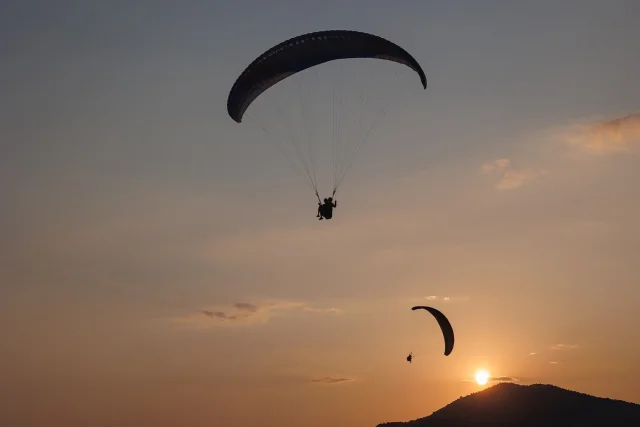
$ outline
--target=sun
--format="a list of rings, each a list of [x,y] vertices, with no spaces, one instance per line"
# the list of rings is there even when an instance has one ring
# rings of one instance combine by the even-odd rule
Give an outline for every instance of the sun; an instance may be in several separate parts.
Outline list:
[[[475,379],[478,385],[486,385],[489,379],[490,375],[486,370],[478,370],[475,374]]]

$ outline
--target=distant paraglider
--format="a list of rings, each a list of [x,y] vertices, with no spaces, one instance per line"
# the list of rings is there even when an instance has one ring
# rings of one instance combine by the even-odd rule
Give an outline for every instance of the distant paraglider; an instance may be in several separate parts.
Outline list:
[[[454,345],[454,332],[452,327],[450,323],[444,314],[438,310],[434,308],[425,306],[416,306],[411,308],[413,310],[424,309],[433,315],[437,321],[441,329],[444,339],[445,348],[444,351],[444,355],[446,356],[450,355],[453,349]],[[407,357],[407,361],[411,362],[410,357]]]
[[[265,92],[272,93],[272,88],[282,81],[301,80],[299,87],[293,83],[285,94],[285,102],[298,101],[301,119],[285,124],[286,134],[272,138],[313,191],[319,202],[318,219],[330,219],[335,204],[331,203],[337,190],[361,149],[367,142],[375,125],[389,110],[389,105],[367,112],[363,106],[375,98],[369,89],[352,97],[351,101],[360,105],[346,106],[345,95],[364,83],[370,83],[371,89],[386,88],[393,94],[399,91],[391,84],[398,81],[399,67],[392,67],[385,72],[396,75],[394,80],[384,81],[368,78],[378,62],[402,64],[417,74],[423,88],[427,86],[426,76],[419,63],[403,48],[384,38],[363,32],[347,30],[330,30],[304,34],[281,42],[258,56],[240,75],[231,88],[227,102],[227,112],[235,122],[241,123],[249,107]],[[316,140],[327,140],[326,136],[315,136],[312,131],[333,128],[333,186],[329,203],[321,203],[316,180],[315,148],[311,144]],[[305,77],[309,77],[307,83],[328,82],[340,86],[324,90],[321,95],[306,101],[302,85]],[[310,123],[309,111],[325,105],[332,116],[329,127],[326,123]],[[356,80],[353,84],[344,84],[343,62],[348,59],[361,61],[352,73]],[[340,75],[338,77],[326,76],[320,79],[312,76],[320,68],[337,61]],[[285,115],[274,99],[264,113],[278,112],[281,120],[285,121]],[[288,143],[296,150],[289,156],[282,146]],[[304,123],[305,129],[298,134],[294,128],[297,122]],[[263,131],[269,133],[270,118],[266,124],[259,124]],[[342,129],[346,124],[354,124],[354,129]],[[374,115],[370,124],[366,117],[367,113]],[[383,102],[389,102],[389,96],[382,96]],[[252,114],[247,113],[248,118],[256,121]],[[304,153],[308,153],[309,159],[305,159]],[[348,112],[355,117],[346,117]],[[293,157],[297,158],[300,164],[294,161]],[[327,100],[321,97],[328,95]]]

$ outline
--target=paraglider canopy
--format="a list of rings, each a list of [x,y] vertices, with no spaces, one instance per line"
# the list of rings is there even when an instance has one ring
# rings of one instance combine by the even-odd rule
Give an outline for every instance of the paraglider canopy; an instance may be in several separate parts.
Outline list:
[[[454,345],[454,332],[452,327],[450,323],[444,314],[438,310],[434,308],[426,306],[413,306],[412,310],[424,309],[433,315],[437,321],[440,327],[443,334],[445,346],[444,355],[447,356],[452,352]]]
[[[425,72],[415,58],[400,46],[380,36],[352,30],[325,30],[298,35],[276,44],[253,59],[237,77],[228,94],[226,107],[229,117],[236,123],[248,122],[251,127],[256,126],[289,162],[321,202],[317,173],[319,159],[331,157],[332,169],[321,167],[319,173],[331,173],[333,182],[330,194],[334,196],[353,165],[373,136],[375,129],[393,106],[405,102],[408,96],[428,86]]]
[[[419,76],[424,90],[427,85],[426,75],[417,61],[404,49],[392,42],[381,37],[362,32],[350,30],[329,30],[304,34],[285,41],[269,49],[253,61],[236,80],[228,96],[227,109],[229,116],[235,121],[239,123],[248,107],[261,93],[282,80],[296,73],[329,61],[352,58],[376,58],[403,64],[414,70]]]

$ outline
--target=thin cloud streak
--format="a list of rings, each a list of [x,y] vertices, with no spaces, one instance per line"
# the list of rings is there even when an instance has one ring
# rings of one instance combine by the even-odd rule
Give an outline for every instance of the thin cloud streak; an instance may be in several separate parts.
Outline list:
[[[428,301],[441,301],[445,302],[462,301],[466,301],[470,298],[462,296],[461,297],[443,296],[432,295],[422,298]]]
[[[508,376],[500,376],[498,377],[492,377],[488,378],[488,382],[498,383],[499,382],[520,382],[523,380],[522,379],[514,377]],[[474,379],[466,379],[462,381],[465,383],[476,383],[478,382]]]
[[[552,350],[571,350],[576,349],[579,347],[577,345],[563,344],[557,344],[550,346],[551,351]]]
[[[549,174],[548,170],[542,169],[538,170],[534,169],[516,169],[511,166],[511,160],[507,158],[500,158],[490,162],[484,163],[481,168],[482,173],[487,174],[496,174],[500,175],[500,180],[496,183],[495,188],[498,190],[513,190],[521,187],[527,182]]]
[[[489,381],[492,382],[518,382],[521,380],[520,379],[513,377],[505,376],[501,376],[499,377],[495,377],[489,378]]]
[[[339,308],[334,307],[326,308],[318,308],[306,306],[302,308],[303,311],[317,313],[343,313],[343,310]]]
[[[355,378],[345,377],[329,376],[326,376],[322,377],[311,378],[308,380],[312,383],[319,384],[338,384],[342,383],[351,382],[355,380]]]
[[[281,300],[279,301],[267,301],[257,304],[243,302],[239,302],[226,307],[217,307],[208,309],[204,309],[179,317],[171,319],[172,323],[189,324],[204,327],[221,325],[240,324],[263,324],[267,322],[272,318],[276,316],[283,316],[288,312],[298,310],[303,312],[322,313],[342,313],[341,308],[331,307],[325,308],[312,306],[305,302]]]

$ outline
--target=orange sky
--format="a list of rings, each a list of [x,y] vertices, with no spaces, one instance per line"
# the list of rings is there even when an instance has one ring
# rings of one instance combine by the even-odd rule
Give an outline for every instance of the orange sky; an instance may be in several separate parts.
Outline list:
[[[0,229],[0,424],[10,426],[169,426],[356,427],[421,417],[481,387],[472,380],[477,369],[487,369],[494,380],[549,383],[588,393],[640,403],[640,345],[636,338],[640,297],[639,89],[640,62],[628,40],[638,40],[637,3],[582,1],[506,7],[501,1],[394,5],[376,0],[363,4],[289,2],[267,7],[262,2],[146,7],[135,0],[122,7],[41,3],[40,12],[18,5],[0,19],[11,59],[0,83],[8,101],[1,107]],[[278,152],[229,121],[224,104],[231,83],[251,58],[278,41],[310,29],[353,27],[397,40],[423,62],[430,86],[390,116],[341,188],[333,220],[315,220],[315,200]],[[432,305],[447,314],[457,334],[454,352],[444,357],[442,337],[434,318],[409,310],[414,305]],[[410,365],[404,359],[411,350],[416,358]]]

